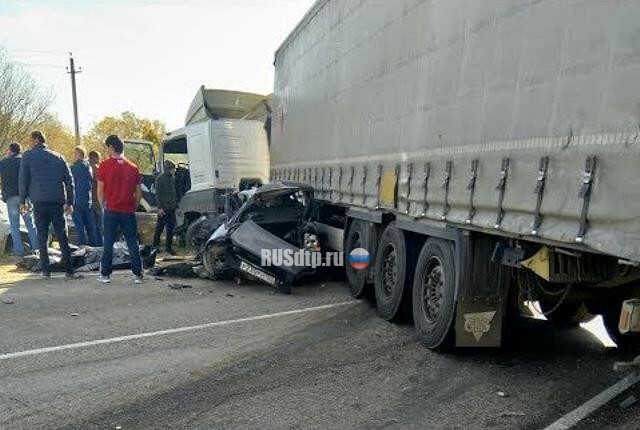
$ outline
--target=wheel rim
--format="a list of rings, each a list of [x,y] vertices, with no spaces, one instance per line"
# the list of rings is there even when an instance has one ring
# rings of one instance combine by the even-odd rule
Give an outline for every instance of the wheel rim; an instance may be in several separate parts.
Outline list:
[[[214,248],[216,247],[212,247],[207,249],[204,253],[203,258],[203,262],[205,267],[212,275],[224,269],[224,254],[219,251],[221,250]]]
[[[387,245],[383,251],[382,258],[382,266],[381,264],[383,294],[388,298],[391,297],[396,286],[398,277],[397,258],[397,253],[395,247],[391,245]]]
[[[445,275],[442,262],[436,257],[431,257],[427,262],[426,269],[423,276],[423,313],[425,318],[430,322],[436,321],[440,313],[444,293]]]

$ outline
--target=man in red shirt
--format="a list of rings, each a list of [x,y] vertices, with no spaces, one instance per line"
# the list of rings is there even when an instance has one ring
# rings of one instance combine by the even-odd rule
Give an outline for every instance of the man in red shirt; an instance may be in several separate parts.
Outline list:
[[[112,270],[113,248],[117,233],[121,229],[124,235],[130,253],[132,269],[135,276],[135,284],[141,284],[143,279],[142,265],[138,241],[138,233],[135,213],[142,197],[141,178],[138,167],[123,156],[124,144],[117,135],[111,135],[106,139],[105,144],[109,158],[100,164],[97,175],[97,192],[99,201],[103,202],[104,214],[103,222],[104,234],[104,249],[101,266],[101,276],[97,279],[103,283],[109,283]]]

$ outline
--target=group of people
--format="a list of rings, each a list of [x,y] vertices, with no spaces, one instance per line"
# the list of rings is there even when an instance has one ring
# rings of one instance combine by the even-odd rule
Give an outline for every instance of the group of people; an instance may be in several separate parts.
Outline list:
[[[138,240],[138,231],[135,213],[142,197],[141,176],[138,167],[124,156],[124,144],[117,135],[108,136],[104,143],[108,157],[102,162],[100,152],[92,151],[87,155],[85,147],[79,146],[74,149],[75,162],[70,167],[62,155],[50,149],[42,132],[34,130],[30,135],[30,149],[23,154],[21,146],[15,142],[9,145],[7,157],[0,160],[0,175],[2,198],[7,205],[14,254],[21,257],[25,252],[20,231],[20,217],[25,222],[32,250],[39,249],[42,277],[50,277],[48,248],[49,242],[49,227],[52,226],[59,243],[67,278],[76,278],[72,264],[70,247],[66,229],[65,215],[71,215],[76,229],[79,245],[104,246],[98,281],[109,284],[112,271],[113,246],[119,234],[123,233],[130,255],[135,284],[143,282],[143,270]],[[158,247],[162,231],[167,228],[167,251],[173,253],[172,246],[176,202],[172,163],[165,164],[165,172],[157,180],[159,208],[158,212],[159,218],[153,244]]]

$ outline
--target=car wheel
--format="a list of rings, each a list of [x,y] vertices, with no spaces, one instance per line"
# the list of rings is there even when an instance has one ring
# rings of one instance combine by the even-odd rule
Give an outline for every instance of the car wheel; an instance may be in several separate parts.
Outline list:
[[[225,250],[224,246],[213,244],[208,247],[203,253],[203,265],[208,274],[211,279],[220,279],[225,277],[229,274],[225,262]]]
[[[367,248],[370,244],[369,229],[366,222],[359,220],[353,220],[349,227],[345,241],[344,252],[347,258],[353,249],[359,248],[363,248],[369,251]],[[352,296],[356,298],[368,297],[371,293],[371,286],[367,283],[367,279],[370,268],[358,270],[354,268],[349,264],[345,264],[345,269],[346,275]]]
[[[406,291],[410,289],[412,270],[408,274],[407,267],[408,256],[404,233],[392,222],[385,229],[380,239],[376,255],[375,274],[375,290],[376,304],[379,315],[387,321],[398,319],[410,311],[408,306],[410,294]]]
[[[419,339],[423,345],[432,349],[449,346],[452,342],[454,333],[455,295],[455,282],[456,274],[454,250],[451,242],[439,239],[430,238],[425,243],[417,260],[413,286],[413,298],[412,302],[414,323]]]

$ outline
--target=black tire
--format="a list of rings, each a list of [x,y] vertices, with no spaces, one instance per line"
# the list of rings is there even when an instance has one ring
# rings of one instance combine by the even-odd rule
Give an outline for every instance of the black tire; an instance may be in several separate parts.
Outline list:
[[[225,264],[225,250],[223,246],[213,244],[205,249],[202,256],[202,262],[205,269],[209,276],[209,278],[214,280],[228,277],[230,273]]]
[[[608,334],[618,347],[618,348],[629,351],[640,351],[640,334],[636,333],[630,334],[621,334],[618,327],[620,313],[622,306],[622,301],[620,301],[618,306],[613,306],[602,314],[604,325]]]
[[[368,248],[370,243],[369,230],[366,222],[359,220],[353,220],[349,227],[345,240],[344,249],[344,254],[348,257],[352,250],[358,248],[363,248],[370,252]],[[353,268],[350,264],[345,264],[345,271],[352,296],[356,298],[371,297],[372,290],[371,285],[367,283],[367,280],[370,268],[359,270]]]
[[[432,349],[444,349],[452,345],[454,337],[455,287],[456,272],[454,248],[451,242],[439,239],[430,238],[425,243],[417,259],[413,287],[413,295],[412,300],[414,324],[420,341],[426,347]]]
[[[407,271],[409,256],[407,250],[404,233],[392,222],[385,229],[380,239],[376,253],[375,268],[375,293],[377,309],[380,316],[387,321],[395,320],[405,316],[405,314],[410,313],[410,291],[413,271]]]

